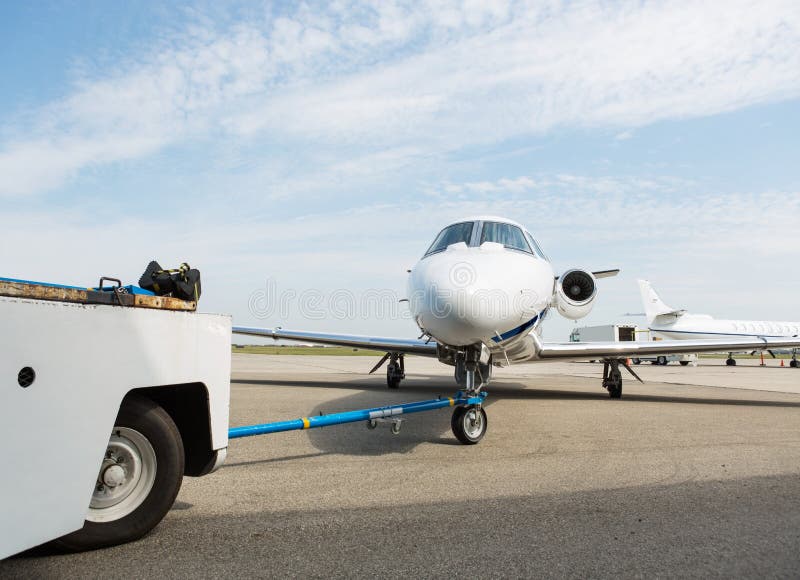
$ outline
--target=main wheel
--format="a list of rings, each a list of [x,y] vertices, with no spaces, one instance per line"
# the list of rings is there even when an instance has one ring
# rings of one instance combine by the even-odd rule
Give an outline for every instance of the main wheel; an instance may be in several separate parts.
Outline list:
[[[792,359],[789,364],[789,366],[793,368],[797,368],[798,366],[798,361],[794,359]]]
[[[464,444],[471,445],[478,443],[485,435],[488,425],[487,415],[484,409],[475,405],[469,406],[459,406],[454,411],[451,420],[451,427],[454,434],[459,441]]]
[[[640,365],[642,361],[641,360],[640,358],[633,358],[632,360],[633,364],[638,365]]]
[[[608,389],[609,396],[613,399],[621,399],[622,393],[622,385],[621,383],[615,386],[610,386]]]
[[[732,358],[728,358],[726,361],[726,365],[729,366],[736,366],[736,360]]]
[[[681,360],[683,361],[679,361],[681,366],[687,366],[689,363],[689,361],[685,361]]]
[[[387,371],[387,384],[388,388],[393,389],[398,389],[400,385],[402,378],[402,373],[399,364],[393,362],[388,364]]]
[[[662,366],[666,366],[668,363],[668,361],[666,357],[662,355],[657,357],[657,364]]]
[[[145,398],[132,396],[125,399],[115,422],[99,472],[83,528],[54,541],[55,546],[65,551],[77,551],[112,546],[141,538],[156,526],[172,506],[181,486],[184,468],[184,449],[179,431],[169,415],[159,406]]]

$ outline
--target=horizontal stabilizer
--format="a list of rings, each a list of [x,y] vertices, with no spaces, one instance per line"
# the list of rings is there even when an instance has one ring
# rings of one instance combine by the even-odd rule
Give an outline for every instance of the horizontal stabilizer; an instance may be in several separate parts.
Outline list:
[[[687,313],[687,311],[685,310],[676,310],[672,311],[659,314],[658,316],[677,316],[675,317],[681,316]]]

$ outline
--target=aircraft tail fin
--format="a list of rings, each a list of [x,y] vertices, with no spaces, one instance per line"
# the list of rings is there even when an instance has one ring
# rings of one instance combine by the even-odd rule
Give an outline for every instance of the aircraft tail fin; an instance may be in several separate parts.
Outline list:
[[[650,323],[658,316],[665,315],[682,316],[686,311],[684,310],[677,310],[669,306],[663,302],[648,280],[638,280],[643,305],[648,323]]]

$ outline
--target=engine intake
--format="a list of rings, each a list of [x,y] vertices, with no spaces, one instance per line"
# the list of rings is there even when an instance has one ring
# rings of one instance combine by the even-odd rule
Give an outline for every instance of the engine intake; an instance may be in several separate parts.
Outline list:
[[[591,312],[597,292],[596,278],[589,272],[577,269],[566,271],[558,280],[556,286],[555,304],[559,313],[566,318],[574,320],[584,317]]]

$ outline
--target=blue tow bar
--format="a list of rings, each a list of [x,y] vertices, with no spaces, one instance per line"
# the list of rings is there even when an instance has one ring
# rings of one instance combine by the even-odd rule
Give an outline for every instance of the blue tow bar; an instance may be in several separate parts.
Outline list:
[[[434,410],[446,407],[479,405],[486,399],[486,392],[481,392],[474,396],[468,396],[460,390],[455,396],[424,401],[400,404],[396,405],[315,416],[305,417],[299,419],[230,428],[228,436],[232,439],[274,433],[323,427],[361,421],[370,421],[394,417],[401,415]]]

